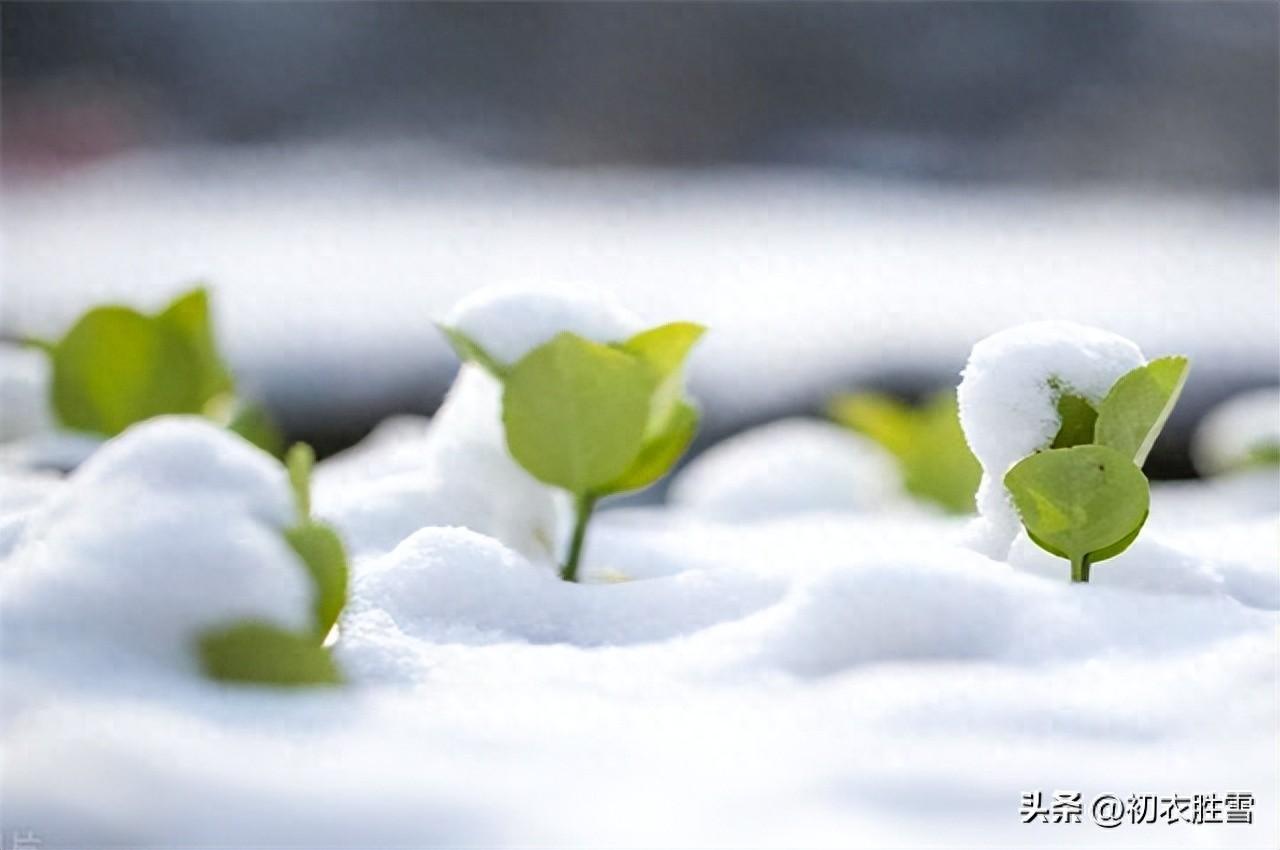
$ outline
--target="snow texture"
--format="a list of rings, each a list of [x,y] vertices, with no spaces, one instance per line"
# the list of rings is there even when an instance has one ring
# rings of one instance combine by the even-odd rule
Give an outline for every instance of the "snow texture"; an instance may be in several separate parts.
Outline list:
[[[294,509],[280,464],[205,422],[173,418],[145,424],[108,443],[66,482],[5,470],[0,526],[19,529],[12,552],[0,547],[0,737],[5,769],[2,834],[31,830],[47,849],[83,847],[791,847],[1274,846],[1280,833],[1278,664],[1280,508],[1244,478],[1155,487],[1148,527],[1128,552],[1095,566],[1091,584],[1069,583],[1066,564],[1017,539],[1006,563],[960,545],[965,523],[886,500],[869,513],[858,501],[881,485],[856,439],[815,422],[787,423],[743,437],[763,458],[796,458],[793,465],[754,466],[730,444],[684,474],[671,507],[602,509],[586,542],[582,584],[561,582],[549,567],[558,529],[555,494],[523,475],[502,450],[496,382],[466,366],[437,418],[400,421],[315,472],[315,509],[338,524],[355,556],[351,596],[334,649],[348,686],[284,691],[203,680],[190,664],[189,639],[198,628],[247,615],[300,627],[309,608],[302,569],[278,536]],[[1053,324],[980,343],[967,374],[969,430],[991,470],[1053,435],[1051,375],[1092,399],[1142,357],[1123,339]],[[1253,824],[1162,825],[1021,824],[1021,793],[1064,789],[1095,795],[1253,792]],[[743,523],[734,486],[773,507]]]
[[[311,588],[304,566],[285,541],[283,531],[297,519],[284,469],[278,462],[234,436],[197,418],[159,418],[132,428],[103,447],[33,511],[0,575],[0,611],[4,624],[4,653],[8,657],[63,655],[82,659],[88,675],[103,658],[147,658],[178,669],[195,670],[194,642],[202,631],[246,619],[261,619],[286,628],[305,629],[309,623]]]
[[[1199,425],[1194,436],[1192,454],[1197,468],[1202,474],[1209,475],[1228,471],[1247,461],[1249,453],[1262,449],[1280,450],[1280,387],[1267,387],[1238,395],[1221,404],[1207,415]]]
[[[511,366],[534,348],[562,332],[570,332],[596,342],[620,342],[646,328],[637,316],[624,309],[605,293],[573,288],[531,290],[526,288],[495,287],[478,291],[462,299],[444,319],[444,324],[463,333],[500,362]]]
[[[877,509],[902,497],[899,474],[893,458],[871,441],[837,425],[815,419],[791,418],[764,425],[735,435],[700,454],[674,478],[669,494],[673,505],[716,519],[745,521],[820,511],[861,511]]]
[[[1062,394],[1080,395],[1096,407],[1119,377],[1146,362],[1139,348],[1127,339],[1106,331],[1067,322],[1031,322],[998,332],[975,344],[963,372],[958,391],[960,418],[967,442],[984,470],[977,497],[980,518],[975,522],[971,543],[990,557],[1004,558],[1021,526],[1003,481],[1005,473],[1021,459],[1050,445],[1062,422],[1056,406]]]

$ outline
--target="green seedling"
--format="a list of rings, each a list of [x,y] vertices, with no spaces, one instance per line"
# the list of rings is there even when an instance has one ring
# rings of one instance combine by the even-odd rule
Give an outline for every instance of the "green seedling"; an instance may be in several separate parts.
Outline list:
[[[959,422],[956,398],[953,390],[935,393],[921,406],[913,407],[887,396],[872,393],[845,395],[836,398],[829,407],[830,415],[838,422],[874,440],[894,456],[900,471],[905,489],[917,498],[937,504],[950,513],[971,514],[975,507],[975,494],[981,478],[981,467],[969,449]]]
[[[561,575],[565,580],[576,581],[589,520],[597,503],[605,497],[649,486],[667,472],[684,452],[696,432],[699,415],[684,393],[684,363],[705,328],[691,323],[673,323],[649,329],[619,344],[600,344],[565,331],[511,365],[501,363],[456,329],[442,329],[460,357],[484,367],[503,383],[503,422],[508,449],[517,462],[539,481],[566,490],[574,500],[575,524]]]
[[[295,444],[287,453],[286,464],[297,511],[297,523],[284,532],[285,539],[301,560],[311,579],[313,588],[313,626],[307,633],[296,633],[267,623],[247,621],[207,632],[198,640],[198,652],[204,672],[215,679],[278,685],[335,684],[342,680],[325,642],[346,604],[349,572],[344,547],[337,533],[328,525],[311,517],[310,482],[315,453],[306,444]]]
[[[1149,506],[1149,488],[1145,476],[1129,458],[1106,446],[1080,445],[1069,448],[1053,449],[1032,455],[1015,465],[1005,477],[1005,483],[1031,539],[1040,547],[1071,562],[1073,581],[1088,581],[1090,565],[1123,552],[1135,538],[1145,521]]]
[[[1149,483],[1140,469],[1182,391],[1190,365],[1185,357],[1164,357],[1129,372],[1116,381],[1097,408],[1058,385],[1061,426],[1050,447],[1021,460],[1006,473],[1004,482],[1031,540],[1046,551],[1071,561],[1072,581],[1088,582],[1091,565],[1120,554],[1137,538],[1149,512]]]
[[[198,288],[185,292],[158,313],[149,315],[124,306],[101,306],[86,312],[59,341],[25,340],[48,354],[52,363],[51,405],[58,422],[66,428],[110,437],[143,420],[164,414],[201,414],[215,420],[278,457],[281,446],[280,434],[262,408],[236,397],[233,379],[216,348],[206,289]]]

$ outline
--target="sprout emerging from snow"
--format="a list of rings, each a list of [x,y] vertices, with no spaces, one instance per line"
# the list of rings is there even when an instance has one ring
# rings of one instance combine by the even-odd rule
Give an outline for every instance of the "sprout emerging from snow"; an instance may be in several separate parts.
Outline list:
[[[1136,538],[1147,518],[1150,488],[1140,469],[1181,393],[1190,364],[1185,357],[1165,357],[1144,364],[1138,348],[1120,337],[1067,323],[1035,323],[997,334],[976,344],[959,391],[964,432],[985,470],[978,501],[989,540],[1007,548],[1013,537],[1007,533],[1007,518],[1019,519],[1032,541],[1047,551],[1071,561],[1073,581],[1088,581],[1090,565],[1122,553]]]
[[[277,456],[283,446],[279,432],[262,407],[235,396],[234,380],[217,349],[206,290],[200,287],[181,294],[156,314],[148,315],[126,306],[110,305],[90,309],[56,342],[27,338],[27,344],[46,352],[51,362],[50,405],[58,424],[70,430],[105,437],[116,436],[135,423],[166,414],[203,414]]]
[[[836,421],[874,440],[895,458],[906,490],[916,498],[938,505],[949,513],[970,515],[975,509],[975,494],[981,478],[981,468],[967,445],[959,421],[955,392],[944,391],[935,394],[918,407],[910,406],[890,397],[874,393],[849,394],[836,397],[829,407],[830,414]]]
[[[684,367],[687,356],[705,329],[698,325],[680,321],[621,336],[617,330],[631,324],[629,317],[602,306],[585,307],[572,299],[536,293],[489,296],[478,307],[458,311],[463,321],[441,326],[460,358],[482,367],[502,384],[502,422],[507,448],[516,461],[537,480],[570,493],[574,504],[574,526],[560,576],[576,582],[589,520],[598,501],[608,496],[647,487],[667,472],[691,442],[697,427],[699,413],[684,393]],[[515,306],[524,306],[523,315],[510,315]],[[556,330],[546,339],[548,327]]]

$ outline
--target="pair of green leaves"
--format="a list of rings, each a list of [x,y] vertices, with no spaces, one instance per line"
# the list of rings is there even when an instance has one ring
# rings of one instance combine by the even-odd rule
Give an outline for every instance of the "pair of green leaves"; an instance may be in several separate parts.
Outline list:
[[[48,354],[52,364],[51,401],[55,416],[63,427],[110,437],[143,420],[164,414],[202,414],[213,418],[278,457],[283,446],[280,434],[262,408],[234,397],[234,380],[219,354],[212,327],[207,290],[198,287],[182,294],[158,313],[147,315],[125,306],[101,306],[86,312],[58,342],[29,340]]]
[[[957,400],[953,390],[935,393],[917,408],[882,394],[868,393],[838,396],[829,407],[829,413],[836,421],[874,440],[893,455],[899,467],[905,489],[917,498],[937,504],[950,513],[971,514],[975,506],[975,494],[981,478],[981,467],[969,448],[959,421]]]
[[[1189,368],[1187,357],[1174,356],[1157,359],[1120,377],[1096,409],[1083,398],[1064,391],[1059,398],[1060,428],[1050,448],[1023,459],[1006,473],[1004,481],[1030,538],[1041,548],[1071,561],[1073,581],[1088,581],[1090,565],[1120,554],[1136,539],[1149,513],[1149,486],[1141,467],[1169,416],[1183,388]]]
[[[200,637],[197,650],[207,675],[220,680],[279,685],[312,685],[341,683],[341,675],[324,641],[336,623],[346,602],[349,571],[345,551],[340,538],[331,527],[312,518],[310,506],[310,479],[315,456],[309,446],[297,443],[288,453],[286,463],[298,513],[298,522],[285,532],[286,540],[301,560],[311,578],[313,589],[313,629],[308,633],[298,633],[259,621],[246,621],[210,631]]]
[[[615,345],[597,343],[564,331],[510,365],[501,363],[457,329],[442,328],[458,355],[487,369],[503,383],[502,417],[508,449],[517,462],[538,480],[573,494],[579,515],[569,556],[561,574],[574,581],[587,518],[599,498],[648,486],[665,474],[684,452],[697,430],[698,412],[684,396],[684,362],[705,329],[693,323],[679,322],[651,328]]]
[[[662,476],[686,448],[696,430],[698,413],[683,395],[683,365],[690,350],[705,330],[699,325],[682,322],[654,327],[618,344],[600,344],[568,332],[560,333],[510,366],[500,363],[456,329],[443,329],[460,357],[483,366],[503,382],[503,422],[509,449],[516,460],[538,480],[580,496],[600,497],[645,487]]]

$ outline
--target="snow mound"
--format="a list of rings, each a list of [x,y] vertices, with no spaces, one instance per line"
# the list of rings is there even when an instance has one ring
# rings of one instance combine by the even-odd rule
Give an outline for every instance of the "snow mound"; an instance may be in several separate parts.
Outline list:
[[[619,646],[666,640],[741,617],[774,603],[782,594],[782,584],[775,578],[734,570],[710,572],[692,571],[653,580],[590,584],[567,583],[493,540],[462,528],[427,528],[412,536],[387,556],[365,566],[356,584],[344,628],[359,629],[362,620],[393,624],[401,634],[438,643],[486,644],[515,641],[536,644],[562,643],[585,647]]]
[[[751,429],[726,440],[703,452],[678,474],[671,484],[670,499],[674,506],[720,520],[747,521],[814,512],[854,512],[870,510],[901,499],[900,477],[893,459],[877,445],[839,425],[814,419],[790,418]]]
[[[1016,462],[1051,443],[1061,424],[1056,402],[1064,393],[1077,394],[1097,406],[1118,378],[1145,363],[1141,350],[1129,340],[1107,331],[1068,322],[1049,321],[1024,324],[998,332],[974,344],[958,390],[960,418],[967,442],[984,470],[977,497],[980,518],[975,524],[972,542],[981,552],[1003,559],[1021,525],[1003,484],[1003,476]]]
[[[465,334],[502,363],[515,363],[531,350],[562,332],[570,332],[597,342],[620,342],[646,328],[639,317],[624,309],[603,291],[567,287],[554,289],[534,290],[510,287],[495,287],[478,291],[462,299],[446,316],[444,324]]]
[[[358,568],[364,560],[386,554],[420,528],[436,526],[462,526],[490,536],[542,565],[555,563],[567,506],[562,495],[528,475],[509,455],[501,422],[501,387],[494,378],[475,365],[465,363],[439,411],[428,425],[384,434],[316,467],[313,505],[316,513],[340,529]]]
[[[31,516],[0,576],[0,599],[6,656],[63,655],[90,666],[104,654],[151,659],[175,668],[195,670],[192,642],[203,630],[253,617],[300,631],[310,623],[311,588],[305,569],[284,539],[282,531],[294,521],[292,497],[282,465],[239,438],[198,418],[162,417],[134,427],[107,443]]]
[[[1206,475],[1218,474],[1235,468],[1247,462],[1251,454],[1263,450],[1280,450],[1280,387],[1269,387],[1237,395],[1215,408],[1201,421],[1193,437],[1192,454],[1197,470]]]

